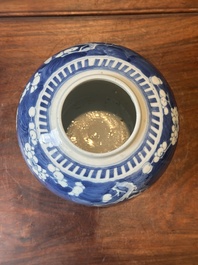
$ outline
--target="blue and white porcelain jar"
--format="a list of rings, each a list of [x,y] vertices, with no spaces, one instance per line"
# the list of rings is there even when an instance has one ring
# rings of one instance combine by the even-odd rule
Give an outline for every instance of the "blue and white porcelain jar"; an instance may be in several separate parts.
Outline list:
[[[117,203],[133,197],[137,195],[148,187],[163,173],[170,161],[176,146],[179,131],[178,112],[174,98],[167,83],[159,72],[147,61],[136,53],[124,47],[102,43],[90,43],[79,45],[62,51],[48,59],[31,78],[23,93],[18,107],[17,118],[17,131],[19,143],[24,158],[32,172],[47,188],[64,199],[68,199],[81,204],[97,206],[103,206]]]

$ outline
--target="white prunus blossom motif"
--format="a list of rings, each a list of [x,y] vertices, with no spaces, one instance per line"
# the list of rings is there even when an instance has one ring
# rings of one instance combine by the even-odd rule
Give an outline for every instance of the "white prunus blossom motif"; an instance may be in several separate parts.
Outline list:
[[[108,194],[103,195],[102,200],[103,203],[106,203],[112,200],[112,199],[117,197],[118,199],[114,202],[120,202],[126,199],[127,199],[137,192],[137,186],[135,184],[128,182],[124,181],[126,182],[120,182],[122,183],[117,182],[111,190],[112,190],[113,195],[110,193],[106,193]]]
[[[36,114],[36,110],[33,106],[29,108],[28,113],[31,120],[28,127],[29,133],[29,142],[26,143],[24,147],[24,153],[26,157],[27,162],[31,168],[34,173],[38,176],[38,178],[44,181],[45,180],[49,177],[53,177],[54,181],[64,188],[68,187],[72,190],[67,194],[78,197],[83,191],[85,189],[84,185],[80,182],[75,182],[74,186],[69,186],[67,181],[64,176],[64,175],[60,170],[60,169],[56,167],[52,164],[48,164],[48,170],[52,173],[49,175],[46,170],[42,168],[39,164],[39,161],[35,153],[35,146],[38,144],[36,130],[33,120]]]
[[[164,155],[166,151],[167,147],[167,142],[165,141],[161,144],[160,145],[160,146],[156,152],[155,151],[153,162],[157,163]]]
[[[81,193],[82,193],[85,188],[83,184],[80,182],[75,182],[75,185],[73,187],[68,185],[68,183],[66,179],[65,179],[63,174],[58,168],[51,164],[49,164],[48,167],[48,169],[52,174],[54,178],[57,182],[60,185],[65,188],[66,187],[68,187],[72,190],[67,194],[70,195],[78,197]]]
[[[147,162],[143,165],[142,172],[145,174],[147,174],[151,172],[153,168],[152,164],[148,162]]]
[[[168,115],[169,111],[168,106],[167,108],[168,103],[170,106],[170,101],[168,97],[168,96],[163,89],[160,89],[159,92],[161,106],[165,115]],[[158,77],[156,76],[152,76],[150,79],[151,83],[156,86],[159,87],[163,84],[162,80]]]
[[[20,99],[20,104],[21,102],[28,91],[30,91],[30,93],[32,93],[37,89],[38,85],[38,84],[40,81],[40,76],[41,74],[37,72],[34,76],[34,78],[32,82],[28,82],[28,83],[25,88]]]
[[[26,157],[27,162],[31,168],[33,172],[37,175],[39,179],[44,180],[46,180],[47,177],[49,177],[46,170],[41,167],[38,163],[38,159],[35,154],[35,150],[34,146],[32,146],[28,143],[26,143],[24,147],[24,153]]]
[[[166,97],[168,97],[166,93],[165,94],[164,90],[160,89],[159,93],[160,97],[161,105],[165,115],[167,115],[169,112],[169,110],[167,106],[169,102],[168,98]]]
[[[77,197],[82,193],[85,188],[83,184],[80,182],[75,182],[75,186],[73,187],[71,192],[67,193],[70,195],[76,196]]]
[[[38,85],[39,81],[40,83],[40,75],[41,74],[37,73],[34,75],[34,78],[32,82],[31,81],[31,86],[30,93],[32,93],[37,89]]]
[[[152,171],[153,167],[152,163],[156,163],[163,158],[167,150],[171,145],[175,145],[177,141],[178,137],[179,127],[179,123],[178,112],[177,107],[172,107],[171,104],[170,99],[168,95],[164,90],[160,88],[159,91],[159,96],[162,109],[163,109],[164,115],[168,115],[169,114],[169,110],[171,110],[172,125],[171,132],[170,142],[166,143],[168,142],[165,141],[162,143],[154,154],[154,159],[150,162],[146,162],[142,168],[142,173],[144,174],[148,174]],[[162,83],[163,83],[161,79],[155,76],[154,76],[150,78],[151,83],[159,87]]]
[[[67,187],[68,187],[72,190],[67,194],[69,195],[78,197],[83,191],[84,191],[85,187],[81,182],[75,182],[74,186],[69,186],[67,181],[65,178],[63,173],[56,167],[52,164],[48,164],[48,169],[51,173],[51,176],[48,174],[46,170],[41,167],[38,163],[39,163],[39,161],[35,154],[35,147],[30,145],[30,143],[26,143],[24,147],[24,153],[26,157],[27,162],[31,168],[33,172],[37,175],[38,178],[44,181],[49,177],[52,177],[53,175],[53,178],[58,184],[64,188]]]
[[[30,107],[28,113],[31,119],[31,121],[29,123],[29,129],[28,127],[29,131],[30,139],[33,145],[36,145],[38,140],[37,137],[36,131],[35,124],[33,121],[33,119],[36,113],[36,111],[35,107]]]
[[[68,185],[67,180],[65,180],[63,173],[56,167],[54,165],[50,164],[48,165],[48,169],[51,173],[52,171],[52,174],[54,178],[57,182],[57,183],[63,187],[67,187]]]
[[[27,162],[31,168],[33,172],[37,175],[39,179],[44,180],[45,180],[50,176],[46,173],[48,172],[40,166],[39,163],[38,159],[35,153],[35,147],[37,144],[37,136],[35,126],[35,122],[34,124],[33,119],[36,113],[36,109],[33,106],[29,108],[28,113],[31,120],[28,125],[29,138],[29,142],[26,142],[24,146],[24,153],[26,157]]]
[[[63,57],[69,54],[71,54],[77,52],[85,52],[91,50],[92,50],[98,45],[95,43],[89,43],[91,44],[86,44],[81,47],[79,46],[72,47],[62,51],[55,55],[54,58],[57,58]],[[53,57],[51,57],[47,59],[44,63],[47,64],[53,59]]]
[[[150,79],[151,83],[153,83],[153,84],[158,86],[159,85],[163,84],[162,80],[158,77],[156,76],[152,76]]]
[[[67,55],[68,54],[70,54],[78,50],[78,47],[74,47],[70,48],[60,52],[56,55],[55,54],[55,58],[63,57]]]
[[[27,158],[27,161],[29,165],[36,164],[38,163],[38,159],[35,155],[35,151],[33,150],[35,150],[33,146],[32,146],[28,143],[26,143],[24,147],[24,152]]]
[[[171,113],[173,125],[172,126],[172,131],[171,135],[170,140],[173,146],[174,145],[175,145],[177,141],[178,137],[179,129],[179,124],[178,111],[176,107],[172,108],[171,109]]]

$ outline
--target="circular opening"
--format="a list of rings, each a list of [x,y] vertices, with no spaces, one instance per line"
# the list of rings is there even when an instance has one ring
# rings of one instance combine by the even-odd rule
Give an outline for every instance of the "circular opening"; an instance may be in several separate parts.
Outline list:
[[[126,91],[116,84],[105,80],[101,80],[91,80],[83,82],[74,88],[67,96],[63,104],[61,115],[62,125],[67,136],[74,145],[86,151],[94,153],[106,153],[115,150],[124,144],[132,134],[137,120],[136,108],[130,96]]]

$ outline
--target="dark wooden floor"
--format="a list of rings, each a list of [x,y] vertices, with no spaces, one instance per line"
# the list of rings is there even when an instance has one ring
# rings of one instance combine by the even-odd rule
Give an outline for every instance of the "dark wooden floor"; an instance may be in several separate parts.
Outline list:
[[[46,265],[50,264],[63,265],[97,265],[102,264],[113,265],[138,264],[143,265],[198,264],[198,117],[198,0],[174,0],[122,1],[104,0],[68,1],[64,0],[38,1],[0,0],[0,169],[0,265]],[[163,74],[170,84],[178,104],[180,115],[180,136],[176,152],[170,165],[161,178],[149,189],[140,196],[121,204],[108,208],[90,208],[62,200],[44,188],[30,173],[20,153],[15,130],[15,118],[18,101],[23,90],[30,77],[43,61],[60,50],[69,46],[90,41],[109,42],[125,46],[138,52],[152,62]]]

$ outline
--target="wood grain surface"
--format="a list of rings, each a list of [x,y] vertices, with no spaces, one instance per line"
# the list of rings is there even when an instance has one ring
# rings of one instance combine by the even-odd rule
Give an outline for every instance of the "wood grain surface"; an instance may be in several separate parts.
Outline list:
[[[155,264],[160,265],[180,264],[185,265],[198,265],[198,182],[197,178],[198,166],[198,143],[197,139],[198,125],[198,81],[198,15],[191,13],[182,14],[163,14],[88,16],[44,17],[8,17],[0,17],[0,170],[0,265],[45,265],[49,264],[64,265],[97,265],[101,264],[114,265],[136,264],[145,265]],[[62,200],[43,187],[31,174],[22,157],[18,146],[15,128],[15,119],[17,106],[22,92],[28,80],[42,62],[55,53],[69,46],[90,41],[96,41],[109,42],[125,46],[138,52],[152,62],[163,74],[171,86],[177,102],[180,114],[180,133],[178,145],[172,161],[165,173],[152,187],[136,198],[109,208],[90,208]],[[188,4],[192,7],[197,1],[166,1],[173,5],[183,7]],[[1,1],[1,5],[5,4],[4,12],[10,11],[8,4],[14,1]],[[79,9],[88,9],[93,7],[87,2],[84,7],[79,0]],[[21,4],[21,10],[31,10],[22,2],[16,1]],[[38,9],[37,1],[30,1],[34,10]],[[112,1],[103,1],[105,10]],[[131,1],[123,1],[125,7],[130,6]],[[57,8],[61,7],[61,1],[57,1]],[[151,1],[159,5],[164,5],[159,1]],[[48,11],[54,1],[49,1]],[[150,1],[138,1],[146,5]]]
[[[87,1],[75,0],[70,1],[68,0],[50,0],[46,1],[34,0],[0,0],[0,15],[3,16],[38,16],[43,15],[47,16],[56,15],[78,15],[82,14],[86,15],[91,14],[115,14],[138,13],[163,13],[186,12],[198,12],[198,0],[165,0],[167,1],[151,0],[144,1],[142,0],[124,0],[120,1],[116,0],[91,0]]]

